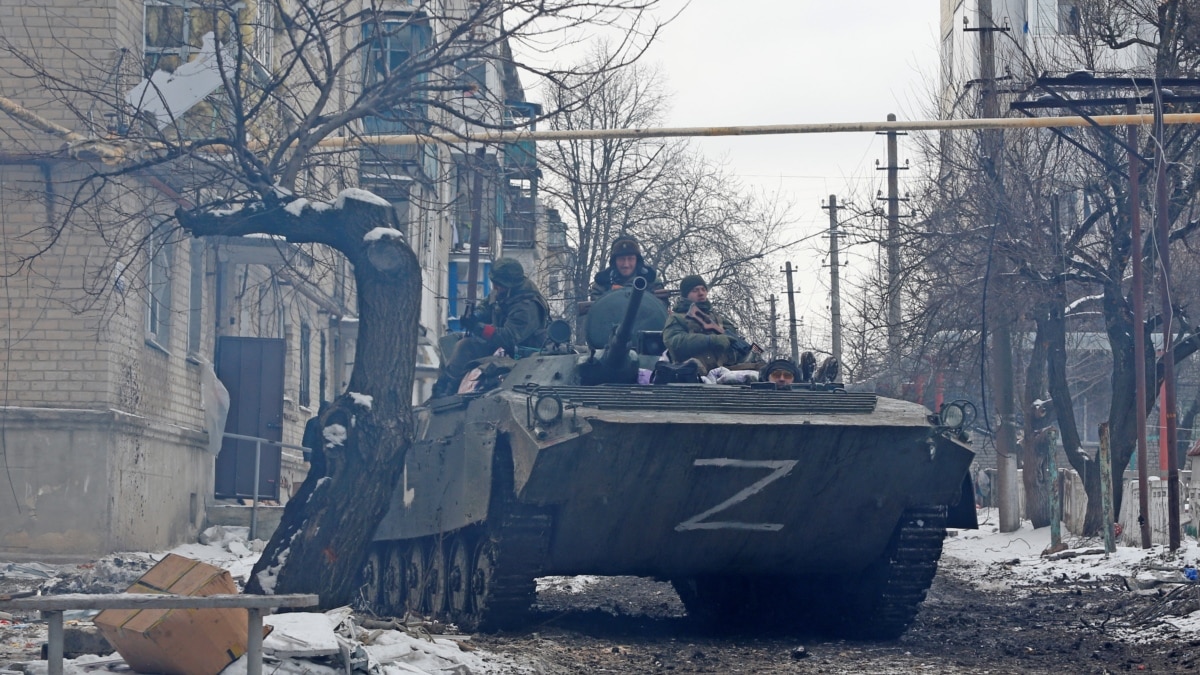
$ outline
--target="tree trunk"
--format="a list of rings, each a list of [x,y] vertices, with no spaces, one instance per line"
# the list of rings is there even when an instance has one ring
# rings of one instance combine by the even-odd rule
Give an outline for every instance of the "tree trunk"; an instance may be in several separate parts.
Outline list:
[[[1038,309],[1036,317],[1036,335],[1027,368],[1023,395],[1024,421],[1021,455],[1023,467],[1022,479],[1025,491],[1025,516],[1036,529],[1050,525],[1050,491],[1053,485],[1049,470],[1050,438],[1046,431],[1049,414],[1045,407],[1034,405],[1034,401],[1041,398],[1045,385],[1046,360],[1049,349],[1049,342],[1045,334],[1046,314],[1045,309]]]
[[[993,345],[991,350],[992,366],[991,371],[992,387],[999,424],[996,434],[997,462],[997,479],[1000,532],[1012,532],[1019,529],[1021,520],[1018,503],[1017,476],[1017,460],[1018,446],[1016,439],[1014,400],[1015,396],[1012,370],[1013,364],[1012,327],[1009,316],[1001,315],[992,330]]]
[[[378,203],[346,198],[344,208],[317,213],[306,208],[300,217],[290,218],[283,209],[263,209],[244,218],[180,217],[181,222],[196,234],[284,233],[290,241],[325,243],[342,252],[353,265],[359,318],[355,365],[346,394],[336,398],[322,419],[324,432],[323,471],[310,472],[297,497],[288,501],[280,523],[251,574],[245,592],[262,594],[317,593],[323,610],[351,603],[360,584],[360,573],[376,528],[388,509],[395,486],[401,481],[406,452],[412,440],[412,397],[421,291],[421,274],[416,255],[398,236],[385,236],[367,242],[364,236],[374,228],[394,228],[394,210]]]
[[[1136,392],[1136,372],[1134,350],[1133,329],[1147,331],[1145,345],[1153,345],[1145,325],[1134,327],[1131,303],[1118,284],[1105,289],[1103,305],[1109,342],[1113,361],[1112,390],[1109,419],[1110,425],[1110,445],[1113,481],[1113,505],[1115,514],[1119,514],[1123,498],[1124,472],[1137,449]],[[1152,401],[1156,390],[1152,381],[1155,372],[1152,363],[1147,363],[1147,398]],[[1095,496],[1089,491],[1089,513],[1093,501],[1100,502],[1099,487],[1097,483]],[[1153,351],[1148,349],[1148,358],[1153,358]]]
[[[1074,413],[1072,397],[1066,373],[1066,326],[1062,282],[1057,285],[1056,293],[1059,297],[1045,322],[1044,332],[1048,350],[1046,361],[1048,386],[1062,439],[1064,451],[1072,467],[1081,477],[1088,500],[1084,526],[1084,534],[1093,535],[1099,532],[1102,521],[1100,494],[1099,465],[1082,450],[1081,439]]]

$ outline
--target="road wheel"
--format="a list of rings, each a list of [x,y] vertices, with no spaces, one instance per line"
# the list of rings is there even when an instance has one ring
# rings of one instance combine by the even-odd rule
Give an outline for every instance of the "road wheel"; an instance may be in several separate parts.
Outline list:
[[[425,594],[427,603],[427,612],[431,616],[438,619],[443,619],[447,616],[446,612],[447,590],[446,581],[448,576],[447,567],[447,542],[440,537],[430,543],[429,552],[427,589]]]
[[[381,611],[380,603],[381,599],[382,568],[383,564],[381,547],[375,544],[369,552],[361,573],[362,577],[362,584],[355,604],[357,609],[365,609],[377,613]]]
[[[483,536],[474,549],[474,553],[470,567],[470,573],[468,590],[469,594],[470,619],[467,623],[472,625],[472,629],[480,627],[483,623],[491,602],[494,587],[498,549],[496,542],[491,537]]]
[[[467,532],[461,531],[451,537],[447,559],[446,584],[448,611],[449,619],[465,630],[474,630],[474,626],[465,626],[470,617],[471,548]]]
[[[415,541],[408,544],[405,548],[405,582],[406,598],[405,607],[408,613],[420,616],[427,615],[429,606],[427,600],[429,574],[428,557],[425,546],[419,541]]]
[[[388,542],[384,559],[381,602],[382,611],[390,616],[398,616],[402,618],[407,609],[406,601],[407,593],[406,581],[407,549],[405,544],[401,542]]]

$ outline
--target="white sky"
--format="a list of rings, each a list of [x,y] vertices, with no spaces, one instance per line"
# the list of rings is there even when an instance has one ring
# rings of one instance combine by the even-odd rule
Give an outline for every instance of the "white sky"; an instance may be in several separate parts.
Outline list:
[[[884,120],[889,112],[904,120],[920,117],[937,72],[938,3],[889,0],[852,0],[835,3],[819,0],[692,0],[647,56],[662,67],[675,98],[668,124],[682,126],[766,124]],[[699,138],[693,141],[708,157],[727,157],[730,169],[748,183],[792,199],[800,237],[828,228],[828,215],[819,205],[833,193],[843,202],[853,189],[868,197],[886,174],[875,169],[875,161],[886,162],[884,138],[870,133],[811,136]],[[802,295],[797,300],[797,311],[809,326],[827,316],[829,271],[824,267],[827,239],[815,237],[791,258]],[[787,288],[781,273],[778,289],[781,295]],[[686,4],[678,0],[666,0],[671,8]],[[901,144],[900,164],[908,155]]]
[[[663,17],[683,9],[650,49],[646,61],[659,66],[673,96],[668,126],[701,126],[885,120],[889,112],[901,119],[922,118],[936,80],[939,3],[890,0],[739,0],[663,0]],[[855,189],[861,195],[874,195],[885,174],[874,167],[885,162],[884,138],[870,133],[829,135],[705,138],[693,139],[694,146],[711,158],[726,158],[729,170],[745,182],[793,201],[797,237],[817,234],[791,257],[800,293],[796,307],[806,326],[825,323],[828,312],[828,268],[824,267],[828,242],[817,232],[828,227],[828,215],[819,206],[832,193],[842,201]],[[901,138],[900,163],[911,156]],[[777,293],[782,297],[787,285],[781,273]],[[863,259],[851,251],[850,265]]]

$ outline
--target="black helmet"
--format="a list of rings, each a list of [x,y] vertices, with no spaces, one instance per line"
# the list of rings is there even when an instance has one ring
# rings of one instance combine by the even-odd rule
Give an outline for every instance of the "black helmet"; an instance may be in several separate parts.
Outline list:
[[[514,288],[521,285],[525,278],[525,272],[523,267],[520,262],[512,258],[507,257],[503,257],[494,261],[488,276],[494,284],[500,286],[507,288]]]

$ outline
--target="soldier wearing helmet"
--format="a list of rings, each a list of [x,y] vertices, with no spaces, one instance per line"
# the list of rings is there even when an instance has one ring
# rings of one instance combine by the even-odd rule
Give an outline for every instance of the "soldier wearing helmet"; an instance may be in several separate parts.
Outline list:
[[[505,257],[493,262],[489,275],[494,289],[474,312],[461,318],[468,335],[457,342],[449,359],[444,362],[433,392],[434,397],[451,395],[456,392],[472,361],[491,355],[502,347],[509,356],[516,357],[518,347],[542,348],[546,340],[546,329],[550,314],[548,303],[535,286],[526,277],[520,261]]]
[[[613,241],[608,267],[596,274],[589,290],[589,298],[594,301],[609,292],[631,285],[636,276],[644,278],[647,283],[647,290],[652,292],[663,288],[663,284],[657,280],[657,271],[645,263],[638,240],[630,235],[620,235]]]

